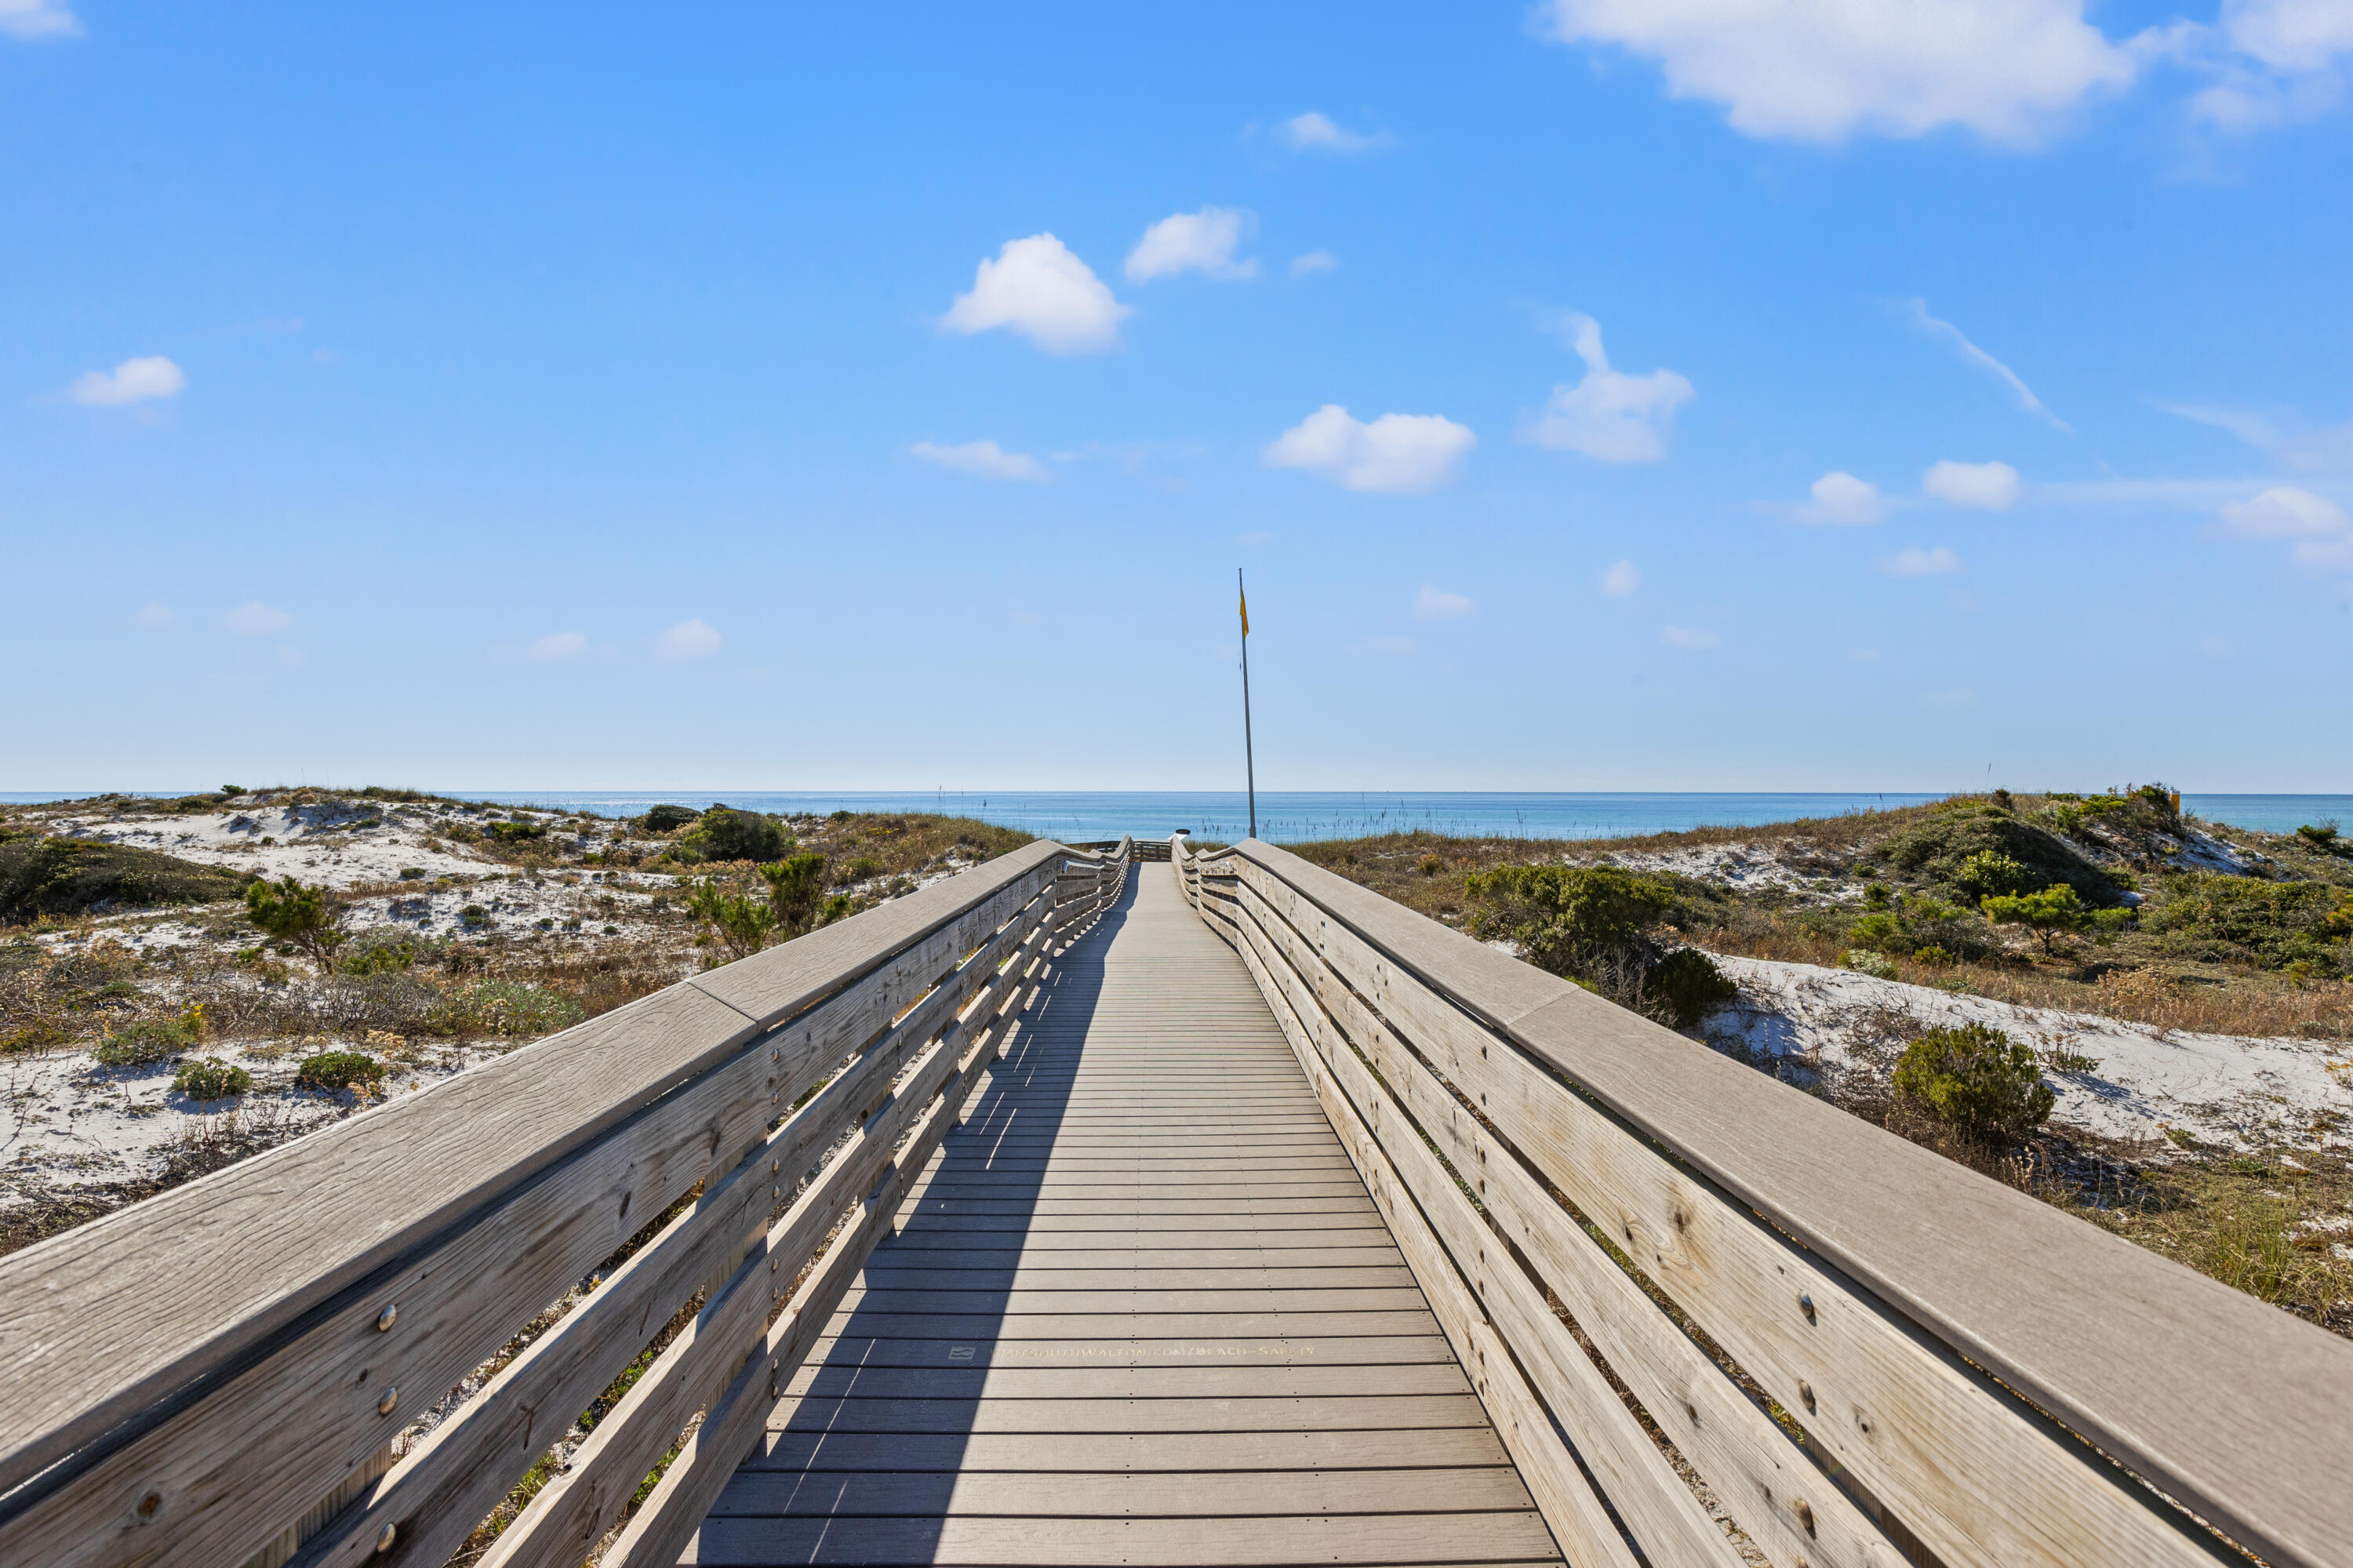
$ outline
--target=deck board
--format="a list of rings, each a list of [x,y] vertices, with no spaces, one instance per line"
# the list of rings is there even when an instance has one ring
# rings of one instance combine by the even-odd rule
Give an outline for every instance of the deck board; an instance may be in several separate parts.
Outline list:
[[[1553,1541],[1245,969],[1182,902],[1167,867],[1137,867],[1122,902],[1063,959],[1012,1049],[911,1192],[895,1235],[877,1248],[685,1555],[700,1563],[1558,1563]]]

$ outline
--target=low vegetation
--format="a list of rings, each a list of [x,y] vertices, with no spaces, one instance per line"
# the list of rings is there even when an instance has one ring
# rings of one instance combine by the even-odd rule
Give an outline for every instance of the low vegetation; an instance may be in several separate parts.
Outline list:
[[[0,828],[0,925],[19,924],[47,916],[74,916],[121,909],[204,904],[237,897],[249,878],[244,874],[132,846],[90,840],[45,836],[36,832]]]

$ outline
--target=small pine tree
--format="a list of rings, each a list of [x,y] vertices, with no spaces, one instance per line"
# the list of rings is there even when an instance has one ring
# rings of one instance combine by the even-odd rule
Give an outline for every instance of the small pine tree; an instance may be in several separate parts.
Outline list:
[[[324,885],[306,885],[290,874],[276,882],[258,881],[246,887],[245,901],[249,919],[264,932],[307,953],[323,974],[331,969],[335,951],[349,937],[341,923],[343,910]]]
[[[2055,938],[2061,935],[2090,929],[2095,923],[2094,913],[2084,907],[2073,887],[2060,883],[2040,892],[2011,895],[1987,895],[1980,904],[1989,921],[1996,925],[2025,925],[2040,938],[2046,955],[2054,951]]]
[[[803,853],[757,868],[769,888],[770,904],[776,926],[795,937],[808,929],[819,910],[828,857],[817,853]]]
[[[715,880],[704,880],[694,885],[685,896],[688,912],[705,925],[737,959],[758,952],[777,925],[777,916],[769,903],[754,896],[734,893]]]

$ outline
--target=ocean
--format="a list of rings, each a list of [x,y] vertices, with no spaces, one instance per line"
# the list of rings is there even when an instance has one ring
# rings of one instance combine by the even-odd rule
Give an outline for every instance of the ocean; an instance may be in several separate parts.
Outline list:
[[[1938,795],[1897,792],[1546,792],[1270,791],[1258,795],[1259,835],[1268,841],[1294,842],[1417,830],[1451,835],[1568,839],[1609,838],[1716,826],[1752,825],[1922,803]],[[871,791],[765,792],[692,789],[660,791],[476,791],[456,789],[438,791],[461,799],[628,816],[665,801],[702,808],[716,802],[765,812],[938,811],[968,816],[1070,842],[1134,836],[1161,838],[1180,828],[1200,840],[1236,842],[1248,833],[1247,802],[1241,791],[1153,792]],[[2353,795],[2188,794],[2183,808],[2193,815],[2239,827],[2284,832],[2308,822],[2353,821]],[[0,801],[35,804],[72,795],[0,793]]]

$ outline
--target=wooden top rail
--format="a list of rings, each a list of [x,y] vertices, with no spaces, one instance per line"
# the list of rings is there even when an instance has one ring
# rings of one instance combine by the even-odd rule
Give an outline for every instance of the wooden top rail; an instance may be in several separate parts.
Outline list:
[[[577,1564],[700,1411],[705,1422],[605,1562],[675,1562],[684,1500],[751,1443],[772,1378],[795,1364],[975,1082],[1008,1037],[1050,953],[1114,898],[1132,856],[1124,842],[1093,857],[1041,841],[857,916],[688,980],[465,1073],[0,1259],[0,1563],[89,1565],[173,1561],[439,1563],[617,1376],[659,1341],[659,1355],[496,1544],[494,1562]],[[457,1386],[560,1301],[565,1316],[479,1388]],[[445,1399],[440,1423],[395,1460],[393,1439]]]
[[[2274,1564],[2353,1563],[2353,1345],[1914,1145],[1273,847],[1253,841],[1213,855],[1175,852],[1179,886],[1252,969],[1571,1560],[1632,1563],[1628,1536],[1654,1562],[1738,1563],[1721,1528],[1617,1392],[1625,1389],[1756,1546],[1776,1563],[2179,1564],[2245,1561],[2231,1543]]]

